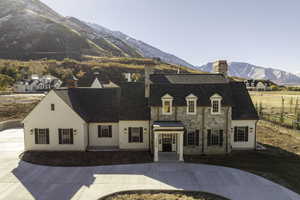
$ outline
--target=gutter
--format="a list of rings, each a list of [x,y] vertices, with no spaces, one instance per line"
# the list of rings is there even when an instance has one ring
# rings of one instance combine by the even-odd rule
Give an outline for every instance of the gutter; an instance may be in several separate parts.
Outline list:
[[[255,123],[255,137],[254,148],[256,151],[257,145],[257,139],[256,141],[257,137],[256,135],[257,133],[257,124],[259,120],[258,119]]]
[[[229,117],[229,108],[230,110],[229,106],[226,111],[226,116],[227,114],[226,121],[226,153],[228,153],[228,128],[229,128],[228,124],[229,120],[228,121]]]
[[[88,148],[90,144],[90,134],[89,127],[89,123],[87,123],[87,137],[88,135],[87,146],[86,151],[88,151]]]

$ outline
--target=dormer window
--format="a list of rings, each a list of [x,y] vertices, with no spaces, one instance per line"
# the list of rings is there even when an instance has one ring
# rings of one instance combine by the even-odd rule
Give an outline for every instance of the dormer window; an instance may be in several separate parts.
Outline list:
[[[190,95],[186,97],[187,107],[187,114],[196,114],[197,110],[197,99],[198,99],[195,95],[191,94]]]
[[[216,94],[215,93],[212,97],[211,95],[210,101],[211,99],[211,114],[221,114],[221,105],[222,97],[220,95]]]
[[[165,115],[170,115],[172,114],[173,98],[173,97],[168,94],[167,94],[163,96],[162,99],[162,114]]]

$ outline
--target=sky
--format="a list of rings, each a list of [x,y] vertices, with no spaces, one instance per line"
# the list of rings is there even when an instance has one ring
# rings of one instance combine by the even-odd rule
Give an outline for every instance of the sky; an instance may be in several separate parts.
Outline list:
[[[118,30],[136,39],[141,40],[164,51],[175,55],[194,65],[202,65],[209,62],[221,59],[232,61],[248,62],[260,66],[277,68],[293,72],[300,72],[300,0],[294,0],[205,0],[83,0],[41,0],[63,16],[72,16],[85,21],[96,23],[112,30]]]

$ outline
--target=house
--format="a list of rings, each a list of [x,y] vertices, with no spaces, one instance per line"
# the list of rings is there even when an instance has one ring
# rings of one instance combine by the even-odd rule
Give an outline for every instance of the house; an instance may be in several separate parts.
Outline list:
[[[250,80],[246,80],[245,83],[248,90],[253,91],[268,91],[272,90],[271,86],[274,85],[276,85],[271,81],[267,80],[263,80],[249,79]]]
[[[48,91],[52,89],[56,89],[60,87],[62,83],[63,82],[59,79],[51,75],[47,75],[41,76],[35,74],[33,75],[32,75],[30,79],[26,80],[22,80],[15,83],[14,86],[14,91],[18,93],[35,92]]]
[[[119,87],[107,88],[77,88],[73,86],[65,89],[52,90],[23,121],[25,138],[25,150],[62,151],[85,151],[110,148],[126,150],[148,150],[152,152],[154,161],[159,161],[161,155],[165,152],[172,152],[177,156],[178,160],[183,161],[183,154],[226,154],[236,149],[247,150],[256,148],[256,124],[259,119],[244,83],[231,81],[227,76],[228,67],[226,61],[219,61],[214,64],[217,73],[211,74],[154,74],[150,66],[145,66],[145,83],[133,82],[120,84]]]

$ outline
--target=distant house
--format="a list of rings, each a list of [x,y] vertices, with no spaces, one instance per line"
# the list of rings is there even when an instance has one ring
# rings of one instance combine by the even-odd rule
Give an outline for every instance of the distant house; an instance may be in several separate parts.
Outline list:
[[[14,91],[18,93],[35,92],[39,92],[48,91],[52,89],[57,89],[61,86],[62,82],[61,80],[51,75],[47,75],[41,76],[37,75],[33,75],[27,80],[23,80],[19,81],[14,84]]]
[[[262,80],[250,79],[245,81],[246,88],[251,91],[268,91],[272,90],[271,86],[276,84],[269,80]]]
[[[153,153],[153,161],[159,161],[162,154],[174,154],[178,160],[183,161],[183,155],[226,154],[236,149],[247,150],[256,148],[256,124],[259,119],[253,104],[244,83],[230,80],[227,76],[228,65],[226,61],[219,61],[214,64],[215,74],[153,74],[150,66],[145,66],[145,82],[120,83],[118,87],[106,87],[103,80],[99,77],[89,81],[87,87],[75,87],[74,80],[70,86],[64,89],[51,90],[46,97],[42,100],[24,120],[25,150],[62,151],[84,151],[104,149],[129,150],[148,150]],[[46,120],[40,116],[48,116]]]

